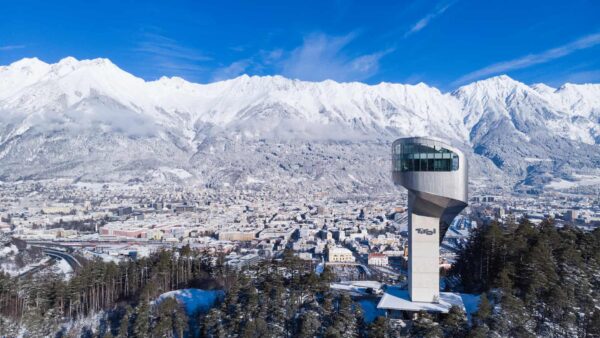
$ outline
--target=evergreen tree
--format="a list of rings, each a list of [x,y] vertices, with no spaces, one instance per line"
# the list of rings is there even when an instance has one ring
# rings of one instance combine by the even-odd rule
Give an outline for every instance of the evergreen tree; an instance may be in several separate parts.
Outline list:
[[[467,335],[468,338],[486,338],[488,337],[489,329],[487,325],[485,324],[478,324],[473,327],[469,331]]]
[[[382,316],[378,316],[369,326],[368,331],[368,337],[377,338],[389,338],[388,329],[388,322],[387,318]]]
[[[203,328],[203,336],[211,338],[221,338],[226,337],[226,332],[223,323],[222,315],[222,311],[217,308],[212,308],[208,313],[205,318]]]
[[[455,338],[465,337],[467,332],[467,320],[466,315],[460,307],[456,306],[452,306],[449,311],[447,315],[446,314],[441,323],[442,330],[445,337],[457,337]]]
[[[176,334],[177,338],[183,338],[185,335],[185,333],[188,329],[188,323],[189,319],[184,310],[179,303],[172,315],[173,329]]]
[[[147,301],[142,299],[136,308],[135,314],[135,319],[133,325],[133,336],[136,338],[144,338],[148,336],[150,329],[150,312],[149,305]]]
[[[531,318],[522,300],[510,294],[506,294],[502,296],[500,311],[496,313],[492,316],[492,330],[501,336],[520,336],[524,337],[533,335],[530,330]]]
[[[343,338],[344,336],[342,332],[336,327],[332,326],[331,326],[327,328],[327,329],[324,336],[326,338]]]
[[[300,320],[300,327],[298,337],[308,338],[316,336],[321,325],[321,321],[319,319],[318,313],[312,310],[310,310],[303,313]]]
[[[417,337],[432,338],[438,338],[443,336],[443,333],[441,329],[439,324],[434,321],[431,315],[423,311],[422,311],[417,314],[417,319],[413,321],[411,330],[411,334]]]
[[[587,337],[600,337],[600,310],[596,308],[593,313],[590,317],[590,319],[587,325],[586,324],[586,329]]]
[[[129,335],[129,323],[132,311],[132,309],[130,305],[126,305],[125,308],[124,314],[120,321],[119,329],[117,337],[120,338],[127,338]]]
[[[345,337],[354,337],[358,336],[358,318],[353,301],[347,294],[341,294],[339,301],[338,312],[334,319],[333,325],[335,326],[337,332],[343,333]]]
[[[480,300],[477,311],[474,315],[474,319],[477,324],[484,324],[492,314],[492,307],[490,303],[486,293],[484,293],[480,296]]]

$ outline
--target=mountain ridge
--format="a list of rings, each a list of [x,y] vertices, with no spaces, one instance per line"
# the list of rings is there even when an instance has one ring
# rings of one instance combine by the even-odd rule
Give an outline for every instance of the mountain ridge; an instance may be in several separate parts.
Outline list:
[[[143,176],[169,163],[168,152],[178,159],[172,167],[183,168],[202,182],[211,181],[214,174],[208,167],[196,174],[198,154],[220,161],[232,161],[211,153],[204,153],[207,145],[221,142],[220,147],[225,150],[240,142],[255,143],[266,139],[273,143],[284,141],[300,145],[304,142],[388,142],[399,136],[439,136],[466,150],[475,165],[474,172],[480,174],[501,172],[515,182],[536,182],[536,177],[566,177],[578,170],[593,171],[600,163],[598,144],[600,140],[600,84],[565,84],[556,89],[539,83],[529,86],[504,75],[474,82],[446,93],[423,83],[412,85],[382,82],[373,86],[358,82],[337,82],[330,80],[315,82],[288,79],[281,76],[240,76],[233,79],[204,84],[190,82],[178,77],[163,77],[149,82],[126,72],[107,59],[78,60],[69,56],[52,65],[35,58],[22,59],[0,69],[0,160],[0,178],[15,179],[47,177],[48,172],[80,177],[88,174],[76,149],[101,164],[86,147],[104,142],[111,147],[129,147],[118,161],[125,163],[155,163],[135,170],[134,177]],[[34,167],[29,175],[16,175],[10,171],[27,165]],[[65,156],[55,142],[59,138],[65,147],[73,147],[73,154]],[[377,147],[378,161],[388,152],[384,144]],[[55,164],[56,170],[44,170],[41,160]],[[548,144],[564,152],[556,154]],[[348,174],[364,182],[371,180]],[[109,172],[109,165],[100,171]],[[150,153],[138,149],[153,149]],[[265,165],[261,159],[255,165]],[[312,173],[306,179],[315,179]]]

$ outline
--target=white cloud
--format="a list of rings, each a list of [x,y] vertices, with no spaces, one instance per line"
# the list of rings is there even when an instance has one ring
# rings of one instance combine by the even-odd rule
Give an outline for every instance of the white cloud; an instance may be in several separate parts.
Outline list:
[[[568,55],[576,51],[593,47],[600,44],[600,33],[588,35],[583,37],[570,43],[535,54],[530,54],[516,59],[495,63],[465,75],[454,81],[453,85],[459,85],[484,77],[514,70],[526,68],[531,66],[548,62]]]
[[[581,71],[573,73],[567,75],[563,82],[578,83],[596,83],[600,82],[600,70],[589,70],[587,71]]]
[[[195,49],[186,47],[179,44],[176,40],[157,34],[148,33],[144,35],[144,39],[138,43],[137,47],[133,50],[140,52],[162,57],[187,60],[192,61],[209,61],[213,59]]]
[[[8,51],[12,50],[25,48],[25,45],[3,45],[5,46],[0,46],[0,51]]]
[[[213,81],[219,81],[233,78],[238,76],[244,73],[250,65],[250,60],[246,59],[236,61],[225,67],[219,68],[214,71],[212,75]]]
[[[442,5],[438,5],[436,9],[429,13],[414,24],[404,35],[405,38],[415,33],[420,31],[426,27],[431,21],[445,12],[453,3],[452,1],[451,3],[447,3]]]
[[[331,79],[339,81],[346,81],[363,80],[369,78],[377,72],[379,68],[379,62],[382,57],[391,51],[382,51],[370,54],[364,54],[356,56],[350,56],[344,53],[344,48],[355,38],[355,34],[350,34],[343,36],[334,37],[322,34],[313,34],[306,37],[301,45],[287,54],[280,63],[281,71],[282,75],[293,78],[312,81],[318,81],[327,79]]]
[[[197,79],[199,75],[206,72],[206,68],[201,63],[212,60],[212,58],[204,54],[199,50],[181,45],[179,42],[173,39],[159,34],[149,33],[145,33],[137,44],[133,50],[141,54],[148,59],[145,63],[149,65],[149,71],[153,73],[159,72],[160,75],[179,76],[185,77],[191,79]]]

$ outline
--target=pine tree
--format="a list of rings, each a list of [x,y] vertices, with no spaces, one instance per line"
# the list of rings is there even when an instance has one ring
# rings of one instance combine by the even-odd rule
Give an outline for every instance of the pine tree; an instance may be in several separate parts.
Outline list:
[[[445,337],[455,337],[457,338],[466,336],[467,330],[467,320],[466,316],[464,312],[460,307],[456,306],[452,306],[447,315],[443,319],[441,323],[442,330]]]
[[[423,311],[422,311],[417,314],[417,319],[413,321],[411,330],[411,334],[418,337],[431,338],[438,338],[443,336],[443,333],[441,329],[439,324],[434,321],[431,315]]]
[[[310,338],[316,336],[321,325],[318,314],[312,310],[308,310],[301,315],[300,320],[300,327],[298,337]]]
[[[188,322],[189,320],[184,310],[179,303],[172,315],[173,329],[177,335],[178,338],[184,338],[185,333],[188,329]]]
[[[354,310],[354,304],[351,298],[346,294],[342,294],[339,299],[338,314],[334,316],[334,320],[333,324],[335,327],[337,332],[343,333],[345,337],[356,337],[358,334],[358,324],[356,312]]]
[[[590,317],[590,319],[586,327],[587,336],[590,337],[600,337],[600,310],[596,308],[593,313]]]
[[[501,336],[531,336],[532,334],[529,329],[531,318],[522,300],[510,294],[506,294],[502,296],[500,310],[492,316],[492,330]]]
[[[471,328],[467,335],[468,338],[486,338],[488,337],[489,329],[487,325],[485,324],[480,324],[482,325],[477,325]]]
[[[203,336],[211,338],[222,338],[226,336],[226,332],[223,323],[223,318],[222,320],[223,315],[221,310],[217,308],[212,308],[208,313],[205,318],[203,328]]]
[[[223,302],[223,312],[225,316],[227,324],[225,327],[229,333],[239,332],[241,321],[241,306],[239,297],[241,288],[240,284],[240,280],[241,279],[237,278],[232,281],[232,283]]]
[[[124,314],[120,322],[119,329],[117,337],[120,338],[127,338],[129,335],[129,323],[132,311],[131,307],[130,305],[126,305]]]
[[[482,324],[486,322],[491,315],[492,311],[492,308],[486,293],[483,293],[480,297],[480,301],[479,303],[477,312],[474,314],[475,320],[477,324]]]
[[[342,338],[344,337],[343,333],[339,331],[339,329],[333,326],[331,326],[327,328],[327,329],[324,336],[326,338]]]
[[[382,316],[378,316],[369,326],[368,331],[368,337],[377,338],[387,338],[389,337],[388,330],[388,322],[387,318]]]
[[[133,336],[136,338],[144,338],[148,336],[150,329],[150,311],[148,302],[144,299],[142,299],[136,308],[135,314],[136,313],[133,325]]]

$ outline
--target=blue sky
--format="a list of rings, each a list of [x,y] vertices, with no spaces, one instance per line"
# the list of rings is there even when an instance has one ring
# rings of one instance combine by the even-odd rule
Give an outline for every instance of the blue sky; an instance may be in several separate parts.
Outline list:
[[[251,75],[279,75],[306,80],[333,79],[339,81],[427,83],[448,91],[468,82],[504,73],[526,83],[544,82],[556,86],[566,82],[600,82],[600,0],[543,1],[482,0],[414,1],[144,1],[22,1],[2,1],[0,16],[0,64],[7,64],[24,57],[37,57],[47,62],[55,62],[68,55],[80,59],[106,57],[125,70],[150,81],[161,76],[180,76],[190,81],[207,82],[234,77],[244,73]]]

